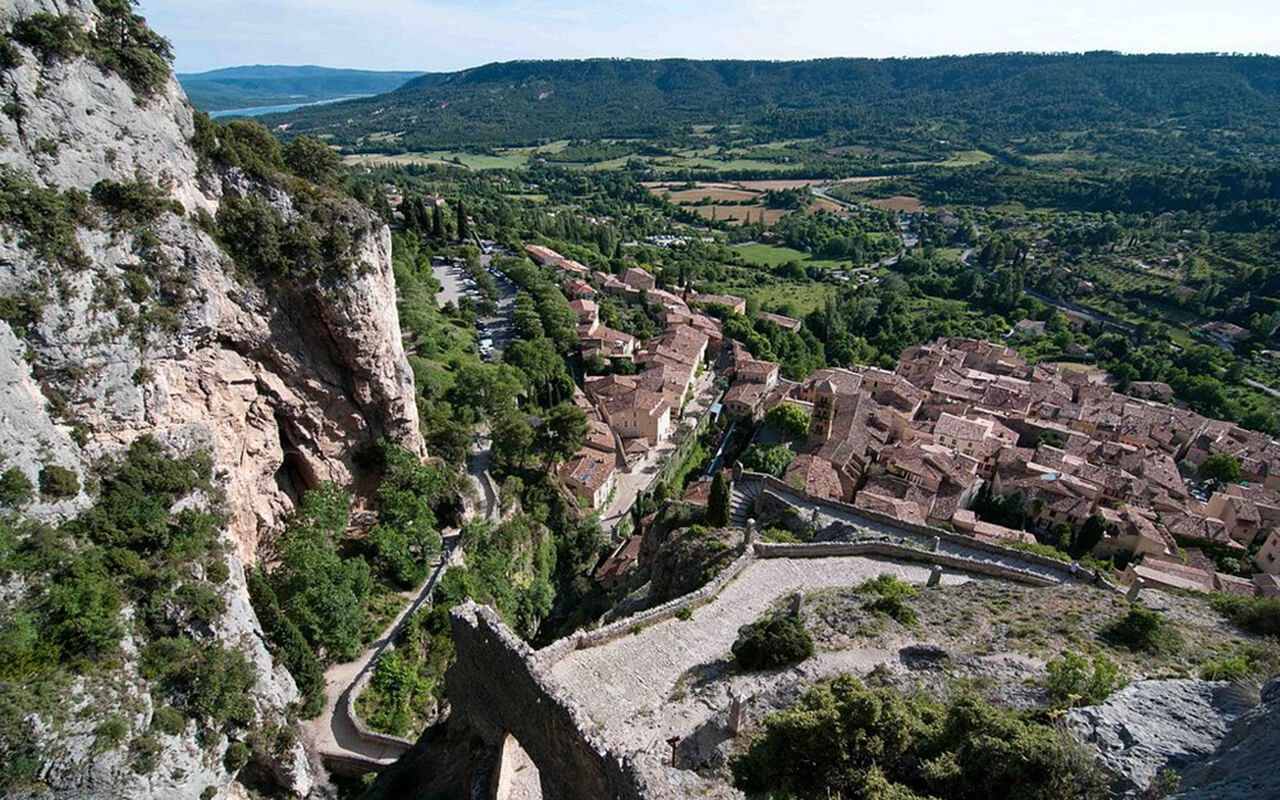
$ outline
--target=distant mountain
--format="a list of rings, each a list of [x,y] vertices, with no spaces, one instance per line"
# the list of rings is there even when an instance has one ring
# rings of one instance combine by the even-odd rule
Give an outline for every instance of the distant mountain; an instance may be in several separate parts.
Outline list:
[[[1170,140],[1170,152],[1213,157],[1228,153],[1249,158],[1280,151],[1280,58],[1263,56],[1095,54],[1011,54],[899,59],[830,59],[800,62],[659,60],[524,61],[492,64],[468,70],[416,79],[387,95],[274,115],[270,122],[289,122],[293,131],[330,134],[337,142],[368,149],[421,149],[467,145],[511,145],[543,139],[620,137],[657,138],[687,135],[693,125],[741,125],[745,132],[785,138],[855,133],[862,141],[943,140],[1034,154],[1036,146],[1059,149],[1062,136],[1091,137],[1091,146],[1120,147],[1143,155],[1151,137]],[[401,132],[399,139],[367,136]]]
[[[369,71],[308,66],[269,66],[257,65],[225,68],[201,73],[177,74],[178,79],[192,103],[202,110],[213,111],[320,101],[359,95],[372,95],[392,91],[412,79],[424,77],[422,72]]]

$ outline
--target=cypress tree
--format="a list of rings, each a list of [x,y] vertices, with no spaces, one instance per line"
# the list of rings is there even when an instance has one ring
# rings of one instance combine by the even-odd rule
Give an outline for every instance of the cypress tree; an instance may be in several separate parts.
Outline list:
[[[724,475],[724,471],[719,471],[714,477],[709,496],[706,519],[708,524],[714,527],[725,527],[729,521],[730,488],[729,482]]]
[[[469,230],[466,211],[463,202],[459,200],[456,207],[457,221],[457,234],[459,242],[465,242],[469,235]]]
[[[442,208],[438,202],[433,202],[432,226],[431,235],[435,238],[439,239],[444,237],[444,222]]]

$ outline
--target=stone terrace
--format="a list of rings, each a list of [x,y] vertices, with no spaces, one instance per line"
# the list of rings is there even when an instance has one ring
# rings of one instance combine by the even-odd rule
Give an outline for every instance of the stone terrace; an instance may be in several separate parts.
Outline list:
[[[912,583],[923,584],[930,574],[930,567],[855,556],[812,559],[771,558],[753,561],[708,604],[694,610],[690,620],[669,619],[601,646],[573,651],[549,668],[563,695],[584,711],[598,727],[597,733],[622,753],[670,754],[665,740],[674,735],[685,738],[727,707],[729,689],[748,695],[764,688],[773,679],[815,679],[841,671],[869,669],[879,662],[896,657],[896,653],[871,649],[822,654],[781,675],[733,676],[725,682],[722,703],[710,708],[704,698],[673,699],[673,692],[687,671],[727,658],[739,627],[757,619],[779,599],[798,591],[807,592],[828,588],[854,586],[866,579],[888,572]],[[944,576],[944,583],[963,583],[970,578],[952,573]]]

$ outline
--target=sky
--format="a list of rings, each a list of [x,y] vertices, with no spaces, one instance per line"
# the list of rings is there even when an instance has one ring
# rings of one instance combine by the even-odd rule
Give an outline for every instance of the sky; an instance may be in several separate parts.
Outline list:
[[[799,59],[836,56],[890,57],[1013,51],[1234,52],[1280,54],[1280,0],[859,0],[537,0],[141,0],[141,9],[154,28],[174,42],[177,70],[187,72],[244,64],[311,64],[351,68],[450,71],[496,61],[539,58],[636,57]]]

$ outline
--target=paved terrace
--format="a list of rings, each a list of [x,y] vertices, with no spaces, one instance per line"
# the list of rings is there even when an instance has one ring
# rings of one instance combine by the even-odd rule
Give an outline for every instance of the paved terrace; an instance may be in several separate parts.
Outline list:
[[[576,650],[551,667],[551,674],[567,696],[598,725],[600,734],[621,752],[670,755],[666,739],[672,736],[687,737],[728,706],[729,688],[747,695],[766,689],[771,682],[794,679],[797,674],[811,680],[844,671],[864,671],[885,660],[897,660],[896,652],[869,648],[819,654],[792,670],[762,675],[727,676],[715,685],[715,694],[692,693],[681,699],[671,699],[687,671],[727,658],[739,627],[759,618],[773,603],[795,592],[853,586],[887,571],[916,585],[926,582],[931,567],[857,556],[810,559],[775,558],[754,560],[709,603],[694,610],[690,620],[669,619],[598,647]],[[942,578],[945,584],[963,583],[971,578],[950,572]]]

